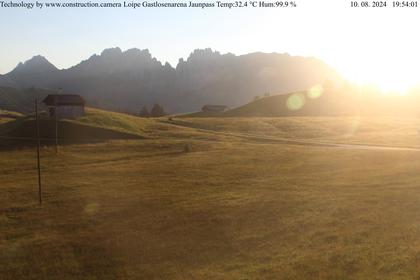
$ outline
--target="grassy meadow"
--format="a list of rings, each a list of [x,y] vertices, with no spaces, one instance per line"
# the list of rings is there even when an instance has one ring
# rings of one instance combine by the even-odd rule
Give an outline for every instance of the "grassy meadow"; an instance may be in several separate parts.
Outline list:
[[[296,144],[262,140],[278,138],[304,139],[335,143],[360,143],[382,146],[418,147],[420,142],[417,130],[420,121],[416,119],[366,118],[203,118],[145,119],[91,109],[87,116],[72,123],[138,135],[138,139],[111,139],[93,143],[69,143],[61,146],[56,156],[53,146],[43,145],[41,149],[44,193],[44,202],[39,206],[37,194],[36,152],[32,146],[19,146],[14,149],[0,151],[0,279],[416,279],[420,276],[420,151],[346,148]]]

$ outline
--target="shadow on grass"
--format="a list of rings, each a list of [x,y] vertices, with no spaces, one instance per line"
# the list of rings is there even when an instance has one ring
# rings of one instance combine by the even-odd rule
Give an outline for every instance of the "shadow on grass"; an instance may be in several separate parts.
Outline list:
[[[145,139],[142,136],[106,128],[91,126],[65,120],[59,120],[57,127],[58,141],[60,145],[91,143],[98,143],[110,140],[124,140]],[[0,125],[0,150],[35,146],[37,144],[36,131],[36,121],[30,117],[25,117]],[[54,120],[46,119],[40,119],[40,136],[41,144],[46,146],[55,144],[55,138],[56,128]]]

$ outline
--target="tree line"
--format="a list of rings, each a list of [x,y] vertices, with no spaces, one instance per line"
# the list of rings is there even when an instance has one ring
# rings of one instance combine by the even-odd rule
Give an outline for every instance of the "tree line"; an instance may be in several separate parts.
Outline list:
[[[142,106],[144,107],[140,110],[139,115],[141,117],[161,117],[166,115],[166,114],[163,107],[160,105],[156,103],[149,112],[149,111],[147,108],[147,106]]]

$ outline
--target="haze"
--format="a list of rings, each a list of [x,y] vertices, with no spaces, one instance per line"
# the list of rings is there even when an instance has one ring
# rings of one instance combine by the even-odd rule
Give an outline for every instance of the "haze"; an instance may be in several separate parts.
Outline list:
[[[257,51],[287,53],[294,55],[313,56],[321,59],[336,69],[346,78],[353,82],[372,84],[386,90],[405,90],[419,82],[414,70],[420,61],[418,51],[420,44],[413,32],[420,22],[416,9],[394,9],[390,8],[356,9],[349,8],[349,3],[331,0],[297,0],[298,8],[276,9],[135,9],[47,9],[40,10],[16,9],[0,8],[0,18],[2,42],[0,48],[0,73],[4,74],[13,69],[19,61],[24,61],[35,55],[42,54],[59,68],[68,68],[87,58],[93,53],[99,53],[105,48],[116,46],[126,49],[134,47],[141,48],[148,48],[153,55],[163,63],[167,61],[175,67],[180,57],[186,58],[192,49],[210,47],[223,53],[228,52],[243,54]]]

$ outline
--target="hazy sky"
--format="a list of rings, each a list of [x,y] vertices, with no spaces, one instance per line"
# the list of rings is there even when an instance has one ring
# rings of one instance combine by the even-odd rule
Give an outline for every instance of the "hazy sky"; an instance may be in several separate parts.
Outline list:
[[[168,60],[174,67],[180,57],[186,58],[194,49],[210,47],[223,53],[228,52],[243,54],[256,51],[269,52],[287,52],[293,55],[314,56],[322,59],[352,81],[376,84],[386,89],[403,89],[420,81],[420,75],[416,73],[420,60],[420,44],[416,30],[420,25],[419,9],[398,9],[388,8],[352,9],[348,7],[350,1],[324,0],[296,0],[299,8],[275,9],[175,9],[171,8],[147,9],[52,9],[36,10],[0,8],[0,73],[5,73],[13,69],[19,61],[24,61],[35,55],[41,54],[59,68],[67,68],[74,65],[96,53],[100,53],[104,48],[120,46],[123,50],[134,47],[142,49],[148,48],[152,55],[164,63]]]

